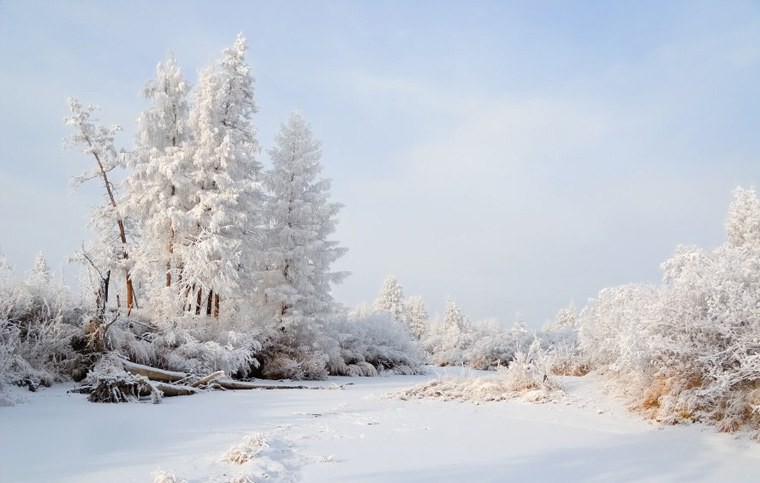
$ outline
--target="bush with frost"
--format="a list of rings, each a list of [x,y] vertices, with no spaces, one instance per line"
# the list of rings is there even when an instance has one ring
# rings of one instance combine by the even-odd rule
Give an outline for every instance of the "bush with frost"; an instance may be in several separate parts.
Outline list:
[[[633,405],[653,418],[664,422],[697,421],[713,422],[721,431],[732,431],[744,427],[760,431],[760,202],[753,191],[738,188],[727,219],[728,241],[716,249],[706,250],[690,247],[680,247],[672,258],[663,263],[663,282],[656,286],[631,285],[603,290],[581,313],[578,320],[580,344],[593,367],[610,373],[621,391],[628,395]]]
[[[340,375],[374,376],[382,372],[390,372],[400,374],[420,374],[423,370],[423,358],[416,341],[406,325],[398,324],[387,311],[373,311],[365,309],[357,311],[347,316],[336,318],[330,326],[338,343],[337,352],[332,354],[329,363],[330,373]]]
[[[34,391],[41,385],[47,386],[53,382],[69,378],[80,370],[85,361],[74,349],[83,336],[81,323],[82,309],[78,301],[65,287],[52,279],[43,256],[38,255],[33,269],[25,281],[17,281],[1,253],[0,255],[0,393],[7,385],[23,385]]]
[[[551,375],[545,355],[541,349],[539,340],[535,340],[525,352],[519,350],[509,365],[489,375],[467,375],[462,377],[438,379],[398,393],[393,396],[403,399],[422,398],[430,398],[448,400],[459,400],[480,403],[518,399],[537,403],[541,403],[560,399],[564,394],[561,384]]]

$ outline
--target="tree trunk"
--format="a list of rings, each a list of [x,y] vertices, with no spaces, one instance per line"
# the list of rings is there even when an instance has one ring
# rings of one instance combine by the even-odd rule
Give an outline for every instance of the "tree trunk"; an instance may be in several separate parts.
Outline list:
[[[209,293],[207,298],[206,315],[211,317],[212,313],[213,295],[213,290],[209,290]]]
[[[181,372],[164,370],[124,360],[121,361],[125,370],[132,373],[146,377],[151,380],[163,382],[174,383],[188,379],[191,375],[189,374]]]
[[[87,137],[86,140],[95,158],[109,198],[112,207],[116,210],[117,205],[112,185],[98,153],[93,147],[92,141]],[[117,224],[119,231],[120,240],[122,244],[122,257],[125,261],[129,258],[127,250],[127,240],[124,221],[121,217],[117,215]],[[133,303],[133,289],[131,277],[128,268],[126,272],[127,298],[127,308],[131,310]]]
[[[190,294],[195,292],[195,286],[193,283],[192,287],[189,286],[185,288],[185,292],[184,297],[187,304],[185,307],[185,311],[190,312],[192,311],[192,302],[190,299]],[[190,300],[189,302],[187,301]]]
[[[213,316],[218,319],[219,317],[220,298],[218,294],[214,294],[214,311]]]
[[[99,319],[102,320],[105,318],[105,313],[107,308],[107,304],[109,296],[110,278],[111,272],[112,271],[108,270],[105,277],[101,279],[101,288],[99,292],[100,298],[98,307],[99,313]]]
[[[126,279],[127,301],[127,314],[130,314],[133,307],[134,295],[134,291],[132,281],[128,271],[126,274]]]

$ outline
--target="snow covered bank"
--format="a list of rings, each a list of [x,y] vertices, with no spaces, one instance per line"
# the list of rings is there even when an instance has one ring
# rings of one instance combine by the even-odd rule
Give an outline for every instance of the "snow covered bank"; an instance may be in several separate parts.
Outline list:
[[[715,433],[714,428],[697,425],[665,427],[646,422],[604,394],[594,376],[561,379],[567,394],[562,400],[539,405],[510,401],[481,404],[427,400],[400,401],[386,396],[428,381],[437,376],[399,376],[372,378],[339,378],[311,385],[350,384],[341,389],[318,391],[251,391],[203,393],[190,398],[169,398],[162,404],[91,404],[82,395],[66,394],[67,385],[31,394],[29,403],[0,409],[0,479],[4,482],[50,482],[152,481],[158,470],[187,482],[268,481],[344,482],[387,481],[755,481],[760,471],[760,446],[742,437]],[[230,460],[235,450],[248,456],[241,465]]]

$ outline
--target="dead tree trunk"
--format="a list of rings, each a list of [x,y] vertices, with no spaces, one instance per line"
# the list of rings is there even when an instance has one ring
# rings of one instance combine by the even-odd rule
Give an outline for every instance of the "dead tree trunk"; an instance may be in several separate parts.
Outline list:
[[[104,184],[110,203],[117,215],[116,221],[118,228],[120,240],[122,244],[122,257],[125,261],[129,259],[127,248],[127,239],[124,220],[118,213],[118,208],[115,196],[113,190],[113,186],[108,177],[108,172],[105,168],[101,160],[97,150],[95,150],[92,141],[89,137],[85,136],[86,141],[91,150],[96,160],[100,174]],[[129,312],[133,308],[134,298],[133,294],[134,290],[129,270],[127,269],[125,274],[126,280],[127,302],[127,308]]]

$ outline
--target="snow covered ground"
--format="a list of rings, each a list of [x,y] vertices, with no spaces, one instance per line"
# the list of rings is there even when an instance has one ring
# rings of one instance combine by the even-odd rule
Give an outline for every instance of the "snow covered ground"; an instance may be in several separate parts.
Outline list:
[[[366,378],[337,378],[307,385],[328,389],[220,392],[165,399],[162,404],[94,404],[86,401],[86,396],[65,393],[70,386],[59,386],[30,395],[28,403],[0,408],[0,480],[4,482],[149,482],[161,474],[190,482],[269,481],[340,482],[545,481],[674,481],[755,482],[760,476],[760,445],[743,437],[715,433],[714,429],[701,426],[663,427],[646,422],[603,393],[595,377],[563,378],[568,394],[562,401],[539,405],[516,401],[481,404],[427,400],[402,401],[386,395],[436,377],[442,370],[432,369],[431,375]],[[230,460],[249,460],[240,465]]]

